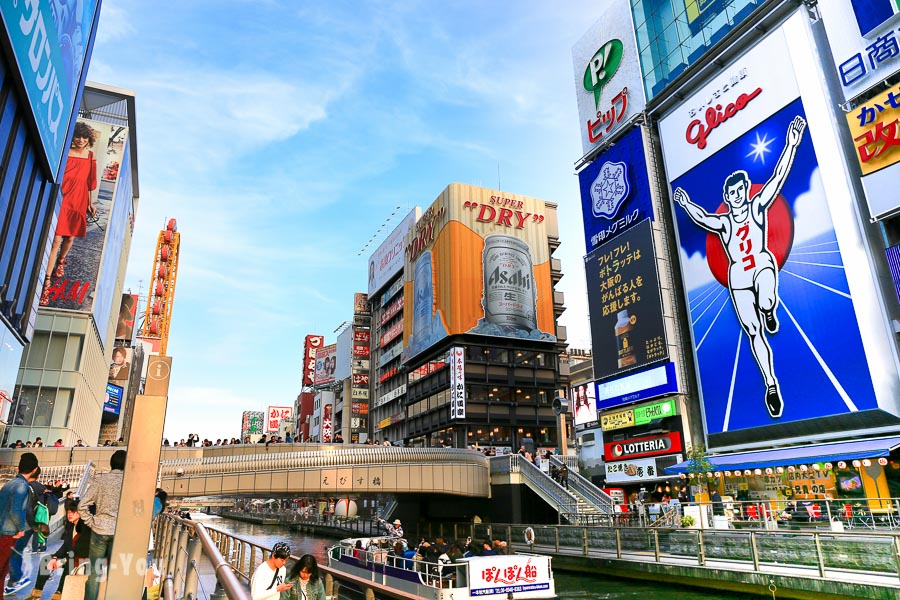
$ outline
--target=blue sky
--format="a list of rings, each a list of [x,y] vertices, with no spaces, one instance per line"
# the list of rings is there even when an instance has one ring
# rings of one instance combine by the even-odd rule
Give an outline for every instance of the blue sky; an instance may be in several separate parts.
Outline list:
[[[358,254],[398,205],[403,208],[389,223],[396,223],[415,204],[426,208],[450,181],[497,188],[498,170],[502,189],[559,203],[562,247],[554,255],[562,260],[567,310],[562,318],[572,347],[589,347],[579,191],[572,163],[582,155],[570,49],[602,12],[606,2],[381,2],[238,0],[155,3],[133,0],[105,1],[88,79],[136,91],[141,198],[125,286],[146,294],[156,236],[167,218],[177,218],[181,239],[181,258],[169,346],[173,369],[165,434],[172,441],[194,432],[213,439],[238,435],[241,411],[291,404],[300,390],[300,360],[304,335],[316,332],[335,342],[333,330],[352,315],[353,292],[366,290],[367,258],[390,228]]]

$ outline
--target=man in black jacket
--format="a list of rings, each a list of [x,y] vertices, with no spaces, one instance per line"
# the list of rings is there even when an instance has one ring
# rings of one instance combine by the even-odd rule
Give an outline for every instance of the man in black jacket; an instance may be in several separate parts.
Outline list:
[[[72,569],[88,559],[91,531],[85,522],[81,520],[78,511],[78,501],[68,500],[65,503],[66,517],[67,521],[62,536],[62,543],[59,549],[52,555],[42,557],[39,572],[35,586],[31,594],[31,599],[40,599],[43,588],[52,573],[61,568],[62,572],[58,585],[58,592],[52,596],[55,600],[63,588],[63,582]]]

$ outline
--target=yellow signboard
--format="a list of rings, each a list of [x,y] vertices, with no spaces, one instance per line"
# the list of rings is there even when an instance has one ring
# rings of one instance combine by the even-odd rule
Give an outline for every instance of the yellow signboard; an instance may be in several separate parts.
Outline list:
[[[887,91],[851,110],[846,116],[849,128],[856,147],[858,159],[863,175],[875,172],[900,161],[900,98],[900,85],[896,85]]]
[[[634,412],[632,408],[627,410],[601,415],[601,431],[607,431],[634,426],[635,422]]]

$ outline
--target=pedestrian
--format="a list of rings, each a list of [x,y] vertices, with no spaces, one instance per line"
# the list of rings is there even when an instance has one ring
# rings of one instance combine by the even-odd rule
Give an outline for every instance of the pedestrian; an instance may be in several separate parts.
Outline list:
[[[79,504],[79,515],[92,530],[92,537],[89,549],[90,575],[85,587],[84,600],[97,600],[101,570],[105,571],[111,556],[112,545],[115,532],[125,464],[127,455],[125,450],[116,450],[110,460],[111,472],[95,476],[90,482]],[[90,506],[95,506],[95,514],[91,513]]]
[[[39,470],[38,458],[32,453],[26,452],[20,457],[16,477],[6,483],[0,490],[0,582],[5,581],[10,568],[10,561],[16,541],[23,537],[26,529],[31,530],[28,522],[30,503],[30,482],[35,481]],[[31,583],[29,579],[24,578],[19,581],[11,580],[9,586],[3,589],[3,594],[13,594],[22,589]]]
[[[278,542],[273,547],[269,558],[256,567],[252,577],[250,586],[251,600],[279,600],[281,593],[291,589],[293,584],[285,582],[286,576],[285,564],[290,556],[290,548],[286,542]]]
[[[62,570],[57,586],[57,590],[61,591],[66,577],[71,573],[70,569],[77,567],[88,560],[91,535],[91,530],[80,517],[78,510],[78,502],[73,500],[67,500],[65,504],[66,521],[62,536],[62,544],[56,552],[51,555],[42,557],[39,572],[34,589],[31,595],[31,600],[40,600],[43,589],[52,573],[58,569]],[[56,598],[58,594],[54,593],[52,598]]]
[[[305,554],[293,566],[288,577],[288,581],[293,587],[281,594],[281,600],[322,600],[326,599],[324,584],[315,557],[310,554]]]
[[[389,524],[383,518],[378,518],[378,522],[384,526],[387,531],[389,536],[393,538],[403,538],[403,531],[400,519],[397,519],[394,520],[393,524]]]
[[[568,490],[568,467],[564,464],[560,466],[559,472],[560,484]]]

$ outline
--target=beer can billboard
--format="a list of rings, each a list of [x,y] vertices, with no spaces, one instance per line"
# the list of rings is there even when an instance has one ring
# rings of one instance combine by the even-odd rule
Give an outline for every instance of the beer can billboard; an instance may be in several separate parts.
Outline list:
[[[704,416],[710,447],[740,442],[763,442],[815,433],[847,431],[849,414],[853,413],[853,427],[883,423],[878,408],[897,414],[897,376],[886,337],[872,273],[868,268],[845,268],[846,253],[863,266],[865,257],[845,173],[847,166],[835,150],[839,145],[832,126],[832,107],[823,101],[822,76],[801,66],[815,63],[815,49],[804,11],[798,11],[789,21],[723,69],[659,121],[667,174],[673,191],[673,206]]]
[[[407,237],[405,251],[404,363],[450,335],[469,334],[552,342],[556,340],[550,272],[550,254],[548,232],[557,230],[556,207],[539,199],[455,183],[448,186],[418,221]]]

